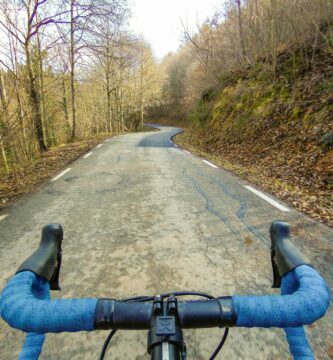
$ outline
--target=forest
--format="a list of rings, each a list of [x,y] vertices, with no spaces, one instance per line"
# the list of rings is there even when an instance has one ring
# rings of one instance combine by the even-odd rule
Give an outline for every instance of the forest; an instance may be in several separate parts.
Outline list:
[[[0,147],[1,152],[0,169],[3,177],[35,161],[46,153],[62,146],[103,134],[112,134],[143,130],[145,121],[171,123],[185,127],[187,132],[178,139],[183,145],[208,154],[223,162],[223,166],[263,186],[320,220],[331,221],[333,174],[333,110],[333,2],[329,0],[228,0],[221,3],[221,7],[205,21],[194,28],[188,25],[185,18],[181,20],[182,40],[178,51],[169,54],[162,59],[156,59],[150,44],[141,36],[134,34],[127,25],[132,11],[126,0],[20,0],[0,0]]]
[[[0,141],[2,170],[8,172],[20,164],[31,161],[49,149],[94,134],[120,132],[142,128],[145,107],[159,101],[159,91],[163,79],[149,44],[143,39],[129,32],[125,27],[129,12],[128,4],[123,0],[101,1],[46,1],[46,0],[13,1],[1,1],[0,8],[1,53],[0,82],[1,109],[0,114]]]

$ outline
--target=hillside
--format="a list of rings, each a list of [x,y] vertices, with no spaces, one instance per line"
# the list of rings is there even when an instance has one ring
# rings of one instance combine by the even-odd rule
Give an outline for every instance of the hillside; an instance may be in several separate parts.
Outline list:
[[[218,87],[204,93],[196,108],[190,115],[190,125],[185,133],[178,138],[178,142],[183,146],[211,157],[225,167],[269,191],[318,220],[333,226],[333,68],[333,57],[328,47],[319,47],[315,56],[321,61],[315,65],[304,60],[311,55],[311,47],[292,52],[284,51],[279,55],[274,76],[267,69],[265,62],[259,63],[255,66],[241,71],[233,71],[224,76]]]

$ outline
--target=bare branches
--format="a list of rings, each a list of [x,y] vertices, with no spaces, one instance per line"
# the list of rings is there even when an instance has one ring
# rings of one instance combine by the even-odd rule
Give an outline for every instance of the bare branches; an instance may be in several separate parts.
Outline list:
[[[5,13],[0,18],[0,32],[5,36],[1,38],[0,67],[4,76],[4,87],[8,95],[6,106],[7,113],[0,119],[6,126],[6,131],[0,131],[0,171],[5,161],[9,168],[17,161],[31,157],[37,153],[57,144],[65,142],[72,138],[98,132],[124,131],[130,127],[136,128],[145,115],[149,102],[159,102],[162,87],[161,78],[150,48],[146,43],[122,29],[122,25],[129,14],[125,0],[64,0],[58,1],[36,0],[0,0],[0,10]]]
[[[199,51],[206,52],[206,54],[209,50],[206,48],[205,48],[198,44],[199,43],[195,40],[195,36],[191,35],[189,30],[187,25],[186,27],[182,19],[180,19],[182,28],[183,30],[183,34],[185,38],[185,40],[190,42],[191,44],[195,46],[195,48],[199,50]]]

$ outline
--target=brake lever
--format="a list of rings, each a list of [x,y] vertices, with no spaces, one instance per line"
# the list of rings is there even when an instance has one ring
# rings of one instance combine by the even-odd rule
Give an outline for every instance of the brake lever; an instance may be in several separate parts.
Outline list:
[[[273,276],[273,281],[272,288],[280,288],[282,279],[279,273],[277,263],[276,265],[275,258],[275,251],[272,245],[271,247],[271,260]]]
[[[60,224],[49,224],[43,227],[42,232],[41,241],[39,247],[31,256],[27,258],[19,268],[16,273],[24,271],[31,271],[48,281],[51,290],[60,290],[59,281],[62,257],[62,250],[61,246],[63,238],[63,230]]]
[[[62,260],[62,252],[61,243],[60,243],[58,248],[57,255],[57,261],[56,266],[50,280],[49,279],[50,288],[51,290],[55,290],[60,291],[61,289],[61,288],[59,284],[60,276],[60,272]]]
[[[279,288],[281,284],[282,277],[287,273],[293,270],[297,267],[301,265],[307,265],[312,266],[306,257],[295,247],[290,238],[290,231],[288,222],[279,221],[275,221],[270,225],[271,249],[271,259],[273,275],[273,288]]]

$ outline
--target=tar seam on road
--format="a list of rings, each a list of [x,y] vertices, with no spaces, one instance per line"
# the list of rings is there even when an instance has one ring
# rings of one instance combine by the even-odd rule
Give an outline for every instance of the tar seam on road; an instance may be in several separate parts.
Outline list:
[[[68,168],[62,172],[51,180],[52,182],[57,180],[71,170],[71,168]]]
[[[4,214],[0,216],[0,221],[4,220],[5,219],[10,215],[8,214]]]
[[[92,152],[90,152],[82,157],[85,159],[88,158],[91,154],[92,156]]]
[[[102,147],[102,144],[100,144],[95,148],[99,148]]]
[[[279,209],[280,211],[285,212],[289,212],[290,210],[290,209],[280,204],[266,195],[250,186],[245,186],[245,188],[246,188],[257,195],[261,198],[265,200],[272,205]]]
[[[218,168],[219,167],[215,165],[206,160],[202,160],[203,162],[210,166],[214,168]]]

